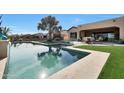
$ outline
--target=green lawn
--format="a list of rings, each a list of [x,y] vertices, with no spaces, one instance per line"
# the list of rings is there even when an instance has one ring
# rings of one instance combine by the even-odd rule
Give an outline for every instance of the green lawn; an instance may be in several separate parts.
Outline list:
[[[111,54],[103,68],[99,76],[100,79],[124,79],[124,46],[98,46],[86,45],[84,46],[79,46],[76,48],[81,48],[86,49],[100,51],[107,52],[111,53]]]

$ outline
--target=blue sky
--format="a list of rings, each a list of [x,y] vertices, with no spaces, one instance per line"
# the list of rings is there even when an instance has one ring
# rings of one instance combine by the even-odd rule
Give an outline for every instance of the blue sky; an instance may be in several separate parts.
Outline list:
[[[59,20],[60,23],[59,23],[63,28],[64,29],[68,29],[73,26],[76,26],[82,24],[98,21],[112,18],[117,17],[124,16],[124,14],[4,14],[3,17],[3,24],[1,25],[6,26],[7,26],[12,30],[10,31],[14,34],[25,34],[29,33],[29,34],[33,33],[37,33],[38,32],[37,28],[37,24],[40,20],[42,18],[49,15],[55,16],[57,20]]]

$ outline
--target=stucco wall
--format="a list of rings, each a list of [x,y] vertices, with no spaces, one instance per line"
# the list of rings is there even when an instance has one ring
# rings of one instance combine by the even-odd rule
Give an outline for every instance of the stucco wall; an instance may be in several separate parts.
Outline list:
[[[0,59],[3,58],[7,57],[7,54],[8,44],[10,42],[6,41],[0,41]]]
[[[70,33],[73,32],[77,32],[77,41],[79,38],[79,31],[81,31],[77,28],[73,28],[68,31],[69,35],[69,39],[72,39],[70,37]]]
[[[124,17],[119,17],[121,18],[115,18],[108,20],[101,21],[87,24],[81,25],[78,27],[79,31],[83,30],[92,29],[103,28],[107,27],[111,27],[115,26],[120,28],[120,34],[119,34],[121,39],[123,39],[124,41]]]
[[[73,28],[69,30],[69,33],[74,32],[78,32],[78,33],[77,37],[78,35],[77,40],[79,37],[79,32],[82,30],[95,29],[100,28],[111,27],[115,26],[120,28],[120,35],[119,33],[120,39],[123,39],[124,41],[124,17],[118,17],[120,18],[115,18],[107,20],[95,22],[92,23],[79,25],[77,28]]]
[[[61,31],[61,35],[65,41],[66,41],[70,40],[69,35],[67,30],[63,30],[65,31]]]

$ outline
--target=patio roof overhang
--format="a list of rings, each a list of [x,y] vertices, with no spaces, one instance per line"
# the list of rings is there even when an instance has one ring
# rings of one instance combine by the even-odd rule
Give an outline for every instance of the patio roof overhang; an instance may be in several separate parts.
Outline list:
[[[87,32],[85,31],[92,32],[111,32],[119,30],[119,27],[113,26],[112,27],[108,27],[98,28],[91,29],[81,30],[79,31],[84,31]]]
[[[115,38],[118,40],[120,38],[119,34],[120,35],[119,27],[113,26],[112,27],[108,27],[98,28],[91,29],[81,30],[80,33],[80,37],[91,37],[93,35],[91,34],[100,33],[114,33],[115,34]]]

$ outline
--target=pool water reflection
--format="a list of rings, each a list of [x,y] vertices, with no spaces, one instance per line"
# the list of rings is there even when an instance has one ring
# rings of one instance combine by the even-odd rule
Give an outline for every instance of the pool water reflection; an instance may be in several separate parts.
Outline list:
[[[89,53],[77,51],[64,48],[59,47],[55,47],[49,46],[50,47],[40,45],[36,45],[23,43],[23,44],[12,45],[10,49],[10,59],[6,67],[5,74],[4,73],[4,78],[13,79],[31,79],[46,78],[60,70],[66,67],[75,62],[83,57],[87,56]]]

